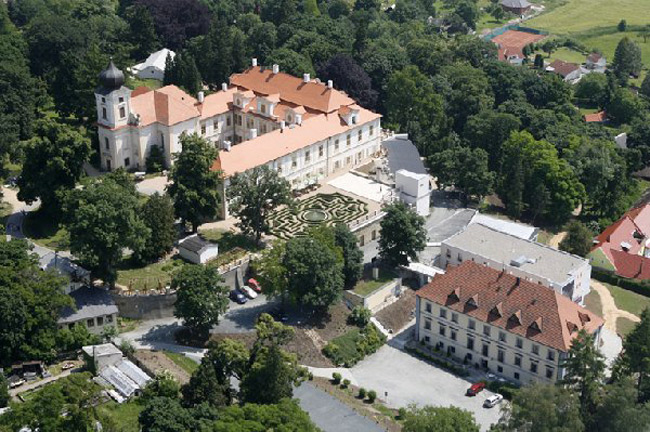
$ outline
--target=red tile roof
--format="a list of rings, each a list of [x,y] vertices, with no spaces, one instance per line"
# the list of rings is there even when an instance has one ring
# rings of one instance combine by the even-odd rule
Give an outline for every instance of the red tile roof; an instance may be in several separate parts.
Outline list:
[[[561,60],[554,60],[549,66],[549,68],[552,68],[554,73],[558,74],[564,78],[565,78],[574,71],[578,70],[580,66],[576,64],[572,63],[565,62]]]
[[[606,121],[607,120],[607,116],[605,111],[601,111],[599,112],[590,114],[586,114],[584,117],[585,122],[593,122],[602,123]]]
[[[157,122],[167,126],[182,122],[199,116],[199,111],[195,106],[197,103],[196,99],[192,97],[174,85],[169,85],[157,90],[148,90],[140,87],[133,91],[131,95],[131,113],[140,115],[140,126],[145,126]]]
[[[457,267],[448,269],[446,274],[438,275],[427,285],[417,292],[417,296],[431,301],[526,338],[538,343],[563,351],[568,351],[578,330],[584,329],[591,334],[604,324],[601,318],[552,289],[470,261],[466,261]]]
[[[650,235],[650,204],[635,208],[627,212],[617,221],[608,227],[600,234],[596,237],[596,244],[592,250],[601,249],[613,265],[618,268],[615,262],[613,251],[621,251],[628,254],[635,255],[639,255],[645,246],[644,239]],[[623,262],[619,256],[618,262]],[[627,250],[624,250],[623,245],[625,245]],[[622,264],[627,267],[629,264]],[[625,274],[630,274],[627,270]]]
[[[612,250],[611,254],[613,258],[613,262],[616,269],[616,274],[622,277],[643,280],[650,279],[650,258],[617,250]]]

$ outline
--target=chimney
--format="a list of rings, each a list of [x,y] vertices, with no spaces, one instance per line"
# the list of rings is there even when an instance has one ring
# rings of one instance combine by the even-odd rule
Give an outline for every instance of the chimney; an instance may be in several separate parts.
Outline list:
[[[302,115],[296,115],[295,118],[295,122],[297,125],[301,125],[302,121]]]
[[[279,72],[279,65],[277,64],[273,64],[272,69],[273,74],[278,74]]]
[[[251,128],[250,131],[250,138],[251,140],[257,138],[257,129],[253,128]]]
[[[224,83],[221,84],[221,87],[222,91],[227,91],[228,89],[228,84],[224,82]]]
[[[304,83],[308,83],[310,80],[310,74],[308,73],[304,73],[303,76],[303,81]]]
[[[333,82],[332,80],[328,80],[327,83],[327,88],[332,89],[333,89]]]
[[[286,122],[283,120],[281,121],[280,122],[280,130],[282,131],[284,130],[286,126]]]
[[[252,67],[257,67],[257,58],[252,58]]]
[[[198,101],[199,103],[203,103],[204,101],[204,93],[203,91],[199,91],[198,94]]]

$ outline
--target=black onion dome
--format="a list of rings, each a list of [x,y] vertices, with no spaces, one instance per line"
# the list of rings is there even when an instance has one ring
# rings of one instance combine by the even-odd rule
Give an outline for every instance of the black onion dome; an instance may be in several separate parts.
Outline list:
[[[116,67],[111,58],[111,60],[107,68],[100,73],[99,76],[100,84],[106,89],[112,90],[121,88],[125,81],[124,75],[122,71]]]

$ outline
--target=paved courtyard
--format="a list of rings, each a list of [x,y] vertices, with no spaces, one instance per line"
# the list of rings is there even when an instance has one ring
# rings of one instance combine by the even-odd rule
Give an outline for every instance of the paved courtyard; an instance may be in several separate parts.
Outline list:
[[[471,383],[423,361],[390,345],[385,345],[376,353],[353,367],[351,371],[359,386],[375,390],[378,394],[390,407],[397,408],[411,404],[441,406],[446,407],[452,405],[469,411],[473,413],[482,430],[487,430],[492,423],[496,423],[501,415],[499,407],[488,409],[482,407],[483,401],[493,393],[486,390],[475,397],[468,397],[464,395]],[[388,390],[388,396],[384,395]]]

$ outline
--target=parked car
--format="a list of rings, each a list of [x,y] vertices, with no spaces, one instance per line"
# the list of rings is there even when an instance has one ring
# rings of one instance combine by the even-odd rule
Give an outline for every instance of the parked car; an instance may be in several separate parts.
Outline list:
[[[239,304],[245,304],[248,300],[246,296],[240,291],[236,289],[230,292],[230,299],[235,302]]]
[[[479,382],[472,384],[470,388],[467,390],[466,395],[469,396],[475,396],[485,388],[485,383],[483,382]]]
[[[70,362],[66,362],[68,363],[64,363],[61,368],[63,369],[61,370],[66,370],[74,368],[74,363]]]
[[[255,299],[258,295],[251,287],[247,286],[243,286],[242,288],[241,286],[241,290],[248,298],[252,299]]]
[[[52,376],[52,375],[48,370],[44,370],[42,373],[42,378],[48,378]]]
[[[38,374],[35,372],[27,372],[23,373],[23,378],[28,381],[32,381],[38,378]]]
[[[20,378],[20,377],[14,375],[8,379],[8,383],[10,388],[14,388],[18,387],[22,385],[26,382],[25,380]]]
[[[494,394],[486,399],[483,404],[483,406],[487,408],[491,408],[502,402],[503,398],[504,397],[500,394]]]
[[[248,281],[248,286],[258,293],[261,293],[261,287],[258,281],[255,280],[257,279],[251,278]]]

